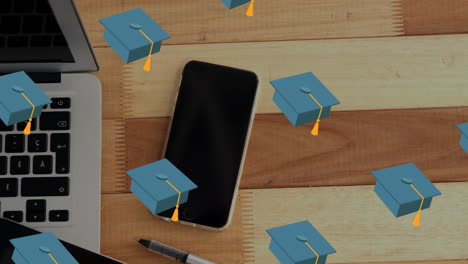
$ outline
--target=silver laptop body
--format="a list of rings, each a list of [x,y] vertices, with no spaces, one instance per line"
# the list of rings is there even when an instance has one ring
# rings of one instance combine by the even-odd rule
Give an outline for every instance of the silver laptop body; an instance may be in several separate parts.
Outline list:
[[[5,170],[4,174],[0,174],[0,216],[18,221],[23,224],[43,232],[53,232],[61,239],[96,252],[100,250],[101,138],[101,83],[95,76],[88,73],[98,70],[98,66],[76,9],[72,0],[1,0],[4,5],[0,9],[0,23],[9,23],[9,28],[0,28],[0,74],[6,74],[19,71],[26,71],[53,100],[34,124],[32,134],[26,137],[22,132],[22,124],[0,128],[0,171]],[[21,21],[18,27],[15,21]]]

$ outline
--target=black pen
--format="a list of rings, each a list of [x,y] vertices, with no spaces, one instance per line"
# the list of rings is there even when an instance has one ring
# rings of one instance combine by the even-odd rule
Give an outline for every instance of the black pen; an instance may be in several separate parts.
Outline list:
[[[214,264],[216,263],[201,258],[192,254],[179,250],[159,242],[141,239],[139,239],[138,242],[150,250],[150,251],[155,252],[167,257],[178,261],[179,262],[189,264]]]

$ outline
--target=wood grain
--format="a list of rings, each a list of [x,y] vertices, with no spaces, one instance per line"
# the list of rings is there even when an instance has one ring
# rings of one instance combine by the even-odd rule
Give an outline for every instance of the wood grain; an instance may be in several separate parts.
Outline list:
[[[443,195],[434,199],[430,209],[423,211],[421,218],[421,226],[416,228],[411,224],[414,214],[396,219],[375,194],[372,186],[338,187],[305,188],[295,189],[266,189],[253,191],[253,209],[255,232],[253,243],[254,247],[254,263],[274,263],[275,259],[268,249],[269,236],[264,232],[267,229],[308,219],[336,249],[338,253],[330,255],[328,261],[332,263],[352,263],[371,262],[464,259],[468,259],[468,239],[468,222],[465,221],[468,210],[467,197],[468,183],[436,184]]]
[[[468,107],[453,108],[333,112],[329,118],[322,120],[320,134],[317,138],[310,136],[310,124],[294,128],[282,114],[256,115],[241,184],[241,188],[255,189],[261,188],[350,185],[374,184],[375,180],[369,172],[376,170],[413,161],[433,182],[468,181],[468,157],[458,145],[460,134],[455,125],[468,121]],[[128,178],[123,172],[155,161],[161,158],[168,125],[168,118],[134,119],[104,123],[106,134],[116,138],[104,146],[103,153],[110,153],[103,158],[104,167],[103,172],[104,183],[103,193],[115,193],[128,192]]]
[[[118,119],[124,117],[124,114],[130,111],[126,107],[125,99],[130,96],[127,92],[127,90],[122,87],[122,83],[125,78],[122,74],[122,62],[116,53],[111,48],[97,48],[94,50],[99,63],[100,70],[94,74],[98,77],[101,82],[103,94],[103,107],[102,111],[103,119]]]
[[[451,0],[447,1],[431,0],[401,0],[401,7],[404,24],[404,28],[405,34],[410,35],[435,34],[462,33],[468,33],[468,1],[462,0]]]
[[[468,264],[468,260],[439,260],[435,261],[409,261],[399,262],[381,262],[365,263],[368,264]]]
[[[237,200],[238,205],[230,228],[222,232],[205,231],[200,229],[166,222],[155,217],[131,194],[123,194],[103,195],[102,202],[102,223],[101,234],[102,238],[101,249],[102,253],[123,261],[129,264],[142,264],[149,263],[171,264],[175,261],[166,259],[148,251],[135,241],[140,238],[154,239],[204,257],[217,263],[244,263],[245,254],[252,254],[246,239],[252,239],[252,222],[250,208],[251,197],[248,192],[244,192]]]
[[[413,215],[397,218],[393,216],[374,193],[371,186],[337,187],[322,187],[283,189],[246,190],[240,191],[241,199],[231,226],[224,232],[211,232],[165,222],[153,217],[139,201],[131,194],[113,194],[103,195],[102,211],[103,215],[102,236],[102,249],[104,253],[128,263],[172,263],[142,249],[134,240],[141,237],[155,239],[221,263],[277,263],[268,249],[269,238],[265,231],[266,229],[307,219],[314,225],[337,250],[336,254],[330,255],[329,263],[355,263],[376,262],[387,263],[401,261],[406,264],[414,260],[427,260],[414,263],[438,263],[453,264],[467,263],[461,259],[468,258],[467,246],[468,224],[465,220],[468,205],[465,201],[468,183],[436,184],[443,194],[433,201],[431,208],[422,212],[422,225],[416,228],[411,225]],[[460,261],[433,261],[443,259],[460,259]]]
[[[243,42],[261,41],[359,37],[392,36],[403,33],[401,8],[391,0],[300,0],[278,1],[256,1],[255,6],[255,17],[245,17],[246,5],[229,11],[219,0],[182,0],[178,1],[168,0],[151,1],[147,0],[118,1],[110,0],[76,0],[78,8],[93,45],[98,47],[109,46],[103,39],[104,27],[99,23],[100,19],[136,8],[141,8],[146,12],[166,31],[171,35],[171,39],[167,40],[163,44],[173,44]]]
[[[178,86],[182,69],[186,62],[194,59],[248,69],[256,72],[261,80],[261,91],[257,113],[276,113],[280,111],[272,100],[274,90],[268,81],[310,71],[314,72],[341,102],[334,110],[358,110],[457,106],[468,105],[468,80],[465,75],[468,64],[468,35],[457,35],[334,40],[248,43],[236,44],[179,45],[163,47],[163,52],[155,56],[153,70],[149,73],[142,70],[144,60],[123,66],[123,73],[126,77],[122,86],[132,96],[125,99],[125,107],[129,110],[126,118],[163,117],[170,115]]]

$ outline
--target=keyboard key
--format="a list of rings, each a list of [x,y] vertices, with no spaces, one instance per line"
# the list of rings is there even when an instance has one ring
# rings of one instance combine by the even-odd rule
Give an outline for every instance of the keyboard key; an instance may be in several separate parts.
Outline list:
[[[25,138],[24,134],[10,134],[5,136],[5,152],[10,153],[20,153],[24,152],[25,148]]]
[[[23,16],[22,32],[27,34],[38,33],[42,33],[43,31],[43,27],[44,21],[43,16],[33,15],[29,15],[31,16]]]
[[[51,210],[49,213],[49,221],[52,222],[65,222],[69,220],[69,211],[67,210]]]
[[[23,221],[23,212],[21,211],[6,211],[3,213],[3,217],[19,223]]]
[[[0,33],[1,34],[15,34],[20,32],[21,18],[20,16],[1,16]],[[0,2],[4,1],[5,0],[1,0]]]
[[[69,177],[36,177],[34,178],[23,178],[21,181],[21,195],[25,197],[38,196],[69,196]]]
[[[54,38],[53,45],[56,46],[60,47],[67,46],[67,44],[66,40],[63,35],[56,35]]]
[[[32,134],[28,136],[28,152],[34,153],[39,152],[46,152],[47,150],[47,134],[41,134]]]
[[[38,36],[33,36],[31,37],[31,41],[30,43],[32,47],[50,47],[52,43],[52,38],[51,36],[47,36],[37,35]]]
[[[52,174],[52,156],[50,155],[41,155],[39,156],[34,156],[33,161],[33,174]]]
[[[63,109],[70,108],[71,106],[71,99],[69,98],[52,98],[51,108],[54,109]]]
[[[13,131],[14,128],[13,125],[9,126],[7,126],[3,123],[4,122],[0,120],[0,131]]]
[[[6,38],[4,36],[0,36],[0,48],[4,48],[6,44],[5,45]]]
[[[14,6],[13,11],[16,13],[29,13],[34,11],[34,3],[35,1],[28,0],[24,1],[25,0],[17,1],[16,0],[12,2],[14,2]],[[1,0],[4,1],[6,0]]]
[[[24,131],[22,130],[24,130],[26,126],[29,121],[23,121],[25,122],[21,122],[17,124],[17,131],[22,132]],[[37,126],[37,120],[38,119],[34,118],[31,123],[31,131],[35,131]]]
[[[2,0],[4,1],[0,1],[0,13],[9,13],[11,10],[11,1],[6,1]]]
[[[50,15],[46,17],[45,27],[45,31],[48,33],[61,33],[61,31],[59,26],[57,23],[55,16],[51,15]]]
[[[36,200],[27,200],[26,205],[26,210],[29,211],[38,212],[47,210],[46,209],[46,200],[44,199],[40,199]]]
[[[3,156],[0,156],[0,175],[6,175],[7,171],[7,157]]]
[[[0,197],[16,197],[18,194],[18,179],[14,178],[3,178],[5,179],[0,178]]]
[[[24,36],[9,36],[7,40],[7,46],[10,48],[21,48],[28,47],[28,37]]]
[[[70,134],[66,133],[57,133],[51,135],[51,152],[56,152],[56,174],[66,174],[70,172]]]
[[[10,174],[13,175],[24,175],[29,174],[30,170],[30,157],[28,156],[11,156],[10,161]]]
[[[41,13],[51,13],[52,11],[49,5],[48,0],[37,0],[36,7],[36,12]]]
[[[42,113],[40,120],[40,130],[46,131],[55,130],[69,130],[70,128],[70,112],[60,112],[56,111],[58,112],[46,112]]]
[[[29,222],[45,222],[46,214],[46,200],[28,200],[26,203],[26,221]]]

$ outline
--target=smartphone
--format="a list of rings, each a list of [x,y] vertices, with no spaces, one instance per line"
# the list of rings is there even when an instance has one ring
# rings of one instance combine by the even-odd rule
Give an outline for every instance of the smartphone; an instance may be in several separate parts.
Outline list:
[[[0,264],[14,264],[12,258],[11,260],[14,249],[13,245],[9,241],[12,239],[39,234],[39,232],[7,219],[0,218]],[[90,251],[66,242],[62,241],[61,242],[70,253],[79,263],[96,264],[125,264],[125,263],[114,260],[110,258]]]
[[[185,65],[170,125],[163,158],[167,158],[172,163],[196,184],[198,188],[190,192],[188,202],[179,206],[179,215],[180,223],[218,231],[225,229],[229,224],[233,213],[250,132],[255,112],[255,106],[259,81],[256,74],[249,71],[218,65],[197,61],[191,61]],[[173,209],[158,214],[168,221],[173,213]]]

